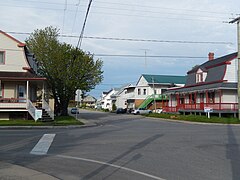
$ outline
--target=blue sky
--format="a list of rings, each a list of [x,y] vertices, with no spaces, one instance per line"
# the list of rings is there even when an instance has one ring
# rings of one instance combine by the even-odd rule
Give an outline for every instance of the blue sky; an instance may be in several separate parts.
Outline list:
[[[144,56],[139,58],[121,57],[95,57],[103,60],[104,64],[104,81],[92,91],[90,93],[98,99],[102,91],[106,91],[111,88],[120,86],[127,83],[136,83],[141,74],[145,73],[152,74],[179,75],[183,75],[196,64],[200,64],[206,61],[209,52],[214,52],[216,57],[237,51],[237,40],[236,25],[225,23],[229,21],[240,13],[240,1],[234,0],[187,0],[183,1],[175,0],[133,0],[129,1],[123,0],[93,0],[84,35],[86,36],[124,38],[176,41],[192,41],[197,42],[201,41],[222,42],[229,42],[232,44],[174,43],[163,43],[101,40],[93,39],[83,39],[82,49],[95,54],[122,55],[137,55]],[[77,36],[80,34],[85,12],[87,7],[88,0],[24,0],[20,1],[16,0],[7,0],[0,3],[1,26],[0,29],[6,32],[31,32],[35,29],[52,25],[59,28],[62,34],[73,35]],[[205,58],[153,58],[147,57],[145,63],[145,49],[148,56],[178,56],[207,57]],[[60,38],[60,40],[76,45],[78,38]],[[22,41],[26,40],[26,34],[10,34]]]

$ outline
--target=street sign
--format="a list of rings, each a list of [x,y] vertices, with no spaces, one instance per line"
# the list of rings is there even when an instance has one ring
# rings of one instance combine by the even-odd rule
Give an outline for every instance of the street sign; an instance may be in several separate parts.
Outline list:
[[[208,113],[209,112],[213,112],[213,108],[209,107],[204,107],[204,112]]]
[[[209,107],[204,107],[204,112],[206,112],[208,117],[209,119],[210,117],[210,113],[213,112],[213,108]]]
[[[81,102],[82,98],[81,99],[82,92],[79,88],[77,91],[76,89],[75,98],[76,103],[77,102]]]

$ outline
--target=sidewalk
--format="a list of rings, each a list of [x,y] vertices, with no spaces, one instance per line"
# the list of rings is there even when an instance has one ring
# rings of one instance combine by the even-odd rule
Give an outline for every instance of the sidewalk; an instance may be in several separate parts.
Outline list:
[[[9,163],[1,162],[0,160],[0,180],[34,180],[56,180],[58,179],[50,175],[34,170],[20,166],[11,164]]]

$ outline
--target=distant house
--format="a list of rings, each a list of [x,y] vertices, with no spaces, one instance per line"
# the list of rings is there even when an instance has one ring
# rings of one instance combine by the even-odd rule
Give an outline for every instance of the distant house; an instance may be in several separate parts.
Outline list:
[[[127,108],[127,99],[128,97],[126,88],[131,87],[129,86],[133,86],[130,84],[126,84],[128,85],[123,85],[122,87],[118,88],[118,92],[117,90],[112,96],[111,94],[112,103],[114,103],[115,104],[117,108],[123,108],[123,109]]]
[[[48,92],[46,86],[46,78],[41,77],[37,75],[38,64],[34,57],[34,55],[29,52],[25,44],[19,41],[13,37],[2,31],[0,31],[0,119],[22,118],[26,119],[31,116],[36,120],[37,118],[35,113],[38,107],[39,107],[46,111],[48,115],[50,115],[53,120],[54,116],[52,109],[55,107],[54,106],[53,102],[50,102],[50,107],[49,105]]]
[[[82,103],[86,105],[86,107],[93,108],[95,107],[97,99],[96,101],[96,98],[90,95],[87,95],[87,96],[83,98]]]
[[[114,88],[115,89],[112,89],[107,92],[103,92],[101,96],[101,100],[100,101],[102,110],[103,109],[107,109],[111,111],[112,109],[112,103],[113,105],[111,96],[115,93],[118,92],[118,89]]]
[[[165,96],[162,96],[163,93],[167,91],[168,88],[173,87],[180,87],[184,86],[186,80],[186,76],[181,76],[161,75],[154,75],[145,74],[141,75],[136,85],[137,86],[129,86],[126,90],[128,98],[127,99],[128,108],[140,108],[138,107],[147,108],[153,108],[153,104],[154,96],[157,104],[157,106],[159,109],[162,105],[162,100],[166,101],[167,100]]]
[[[237,65],[237,53],[233,53],[219,58],[214,59],[214,54],[209,52],[209,60],[201,65],[195,67],[191,70],[187,72],[187,77],[186,86],[179,88],[174,88],[166,92],[170,99],[168,105],[164,107],[164,111],[169,112],[196,113],[202,114],[205,108],[211,108],[213,111],[213,113],[219,113],[219,116],[224,113],[232,113],[236,116],[238,108],[237,83],[238,78],[237,73],[238,66]]]

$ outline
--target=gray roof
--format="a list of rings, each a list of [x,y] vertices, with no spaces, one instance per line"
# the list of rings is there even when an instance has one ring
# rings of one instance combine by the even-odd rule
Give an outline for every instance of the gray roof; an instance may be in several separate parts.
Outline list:
[[[201,65],[197,66],[188,72],[186,83],[186,86],[192,85],[196,85],[196,73],[198,69],[200,69],[205,72],[207,72],[207,76],[205,80],[206,83],[214,82],[218,81],[222,81],[225,75],[225,71],[227,67],[227,66],[226,62],[230,61],[236,58],[237,57],[237,53],[233,53],[219,58],[213,59],[215,60],[210,60],[206,62]]]
[[[196,86],[192,86],[179,88],[171,89],[165,92],[165,94],[171,94],[185,92],[185,93],[197,91],[213,90],[220,89],[233,89],[237,90],[237,83],[220,82],[220,83],[207,84],[203,85]]]
[[[237,52],[223,56],[222,57],[211,60],[209,60],[202,64],[198,66],[197,66],[191,70],[187,72],[189,73],[187,74],[195,72],[200,68],[204,71],[206,71],[208,67],[215,66],[222,63],[229,61],[237,57]]]

